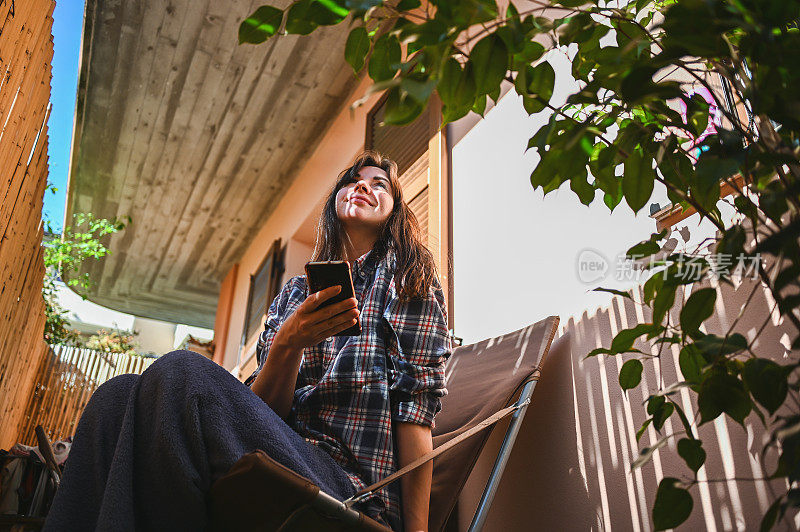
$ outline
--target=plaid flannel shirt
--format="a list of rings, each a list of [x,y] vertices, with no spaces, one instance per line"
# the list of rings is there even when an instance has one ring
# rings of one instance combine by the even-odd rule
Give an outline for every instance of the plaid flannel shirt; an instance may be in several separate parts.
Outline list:
[[[400,301],[394,282],[394,260],[391,254],[379,261],[370,259],[370,252],[356,260],[352,268],[355,293],[358,303],[362,333],[360,337],[334,337],[304,350],[297,381],[289,424],[308,441],[324,449],[342,466],[358,490],[393,473],[397,468],[392,432],[392,421],[409,422],[432,426],[435,414],[441,409],[440,398],[446,394],[444,364],[452,349],[443,294],[439,286],[432,287],[427,297],[408,301]],[[258,368],[245,383],[251,384],[262,368],[275,335],[282,323],[308,296],[306,276],[297,276],[288,281],[270,307],[265,326],[257,346]],[[368,514],[382,518],[394,528],[401,527],[399,481],[384,488],[363,507]]]

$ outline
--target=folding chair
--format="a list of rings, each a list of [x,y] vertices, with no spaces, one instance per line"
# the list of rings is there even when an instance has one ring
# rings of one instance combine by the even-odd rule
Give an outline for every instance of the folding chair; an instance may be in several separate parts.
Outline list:
[[[212,487],[211,500],[212,526],[217,529],[306,530],[388,530],[352,508],[352,504],[435,457],[428,529],[435,531],[443,529],[465,483],[492,431],[485,429],[510,415],[511,419],[502,444],[469,530],[478,531],[482,529],[539,376],[539,370],[554,338],[559,320],[554,316],[514,332],[456,349],[447,364],[446,371],[449,394],[442,399],[442,410],[437,416],[433,433],[434,450],[390,476],[341,502],[319,490],[313,483],[282,466],[260,451],[246,455]],[[265,499],[274,502],[264,507]]]

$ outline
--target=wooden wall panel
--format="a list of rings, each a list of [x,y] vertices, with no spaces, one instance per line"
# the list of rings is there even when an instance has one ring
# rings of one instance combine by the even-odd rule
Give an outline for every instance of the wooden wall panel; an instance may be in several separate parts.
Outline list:
[[[41,218],[43,196],[47,181],[47,121],[49,106],[53,42],[51,34],[54,2],[50,0],[9,1],[0,2],[0,447],[7,448],[17,440],[18,429],[46,351],[43,335],[45,317],[41,292],[44,270],[41,244],[43,233]]]

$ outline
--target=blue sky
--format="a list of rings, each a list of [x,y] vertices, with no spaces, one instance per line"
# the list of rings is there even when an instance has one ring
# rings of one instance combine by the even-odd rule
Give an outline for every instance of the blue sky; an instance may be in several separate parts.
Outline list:
[[[54,231],[60,231],[63,223],[71,141],[75,108],[81,37],[83,22],[84,0],[57,0],[54,15],[53,31],[54,43],[53,74],[51,85],[51,100],[53,107],[48,121],[49,133],[49,182],[58,189],[56,193],[46,192],[44,200],[43,217],[50,221]]]

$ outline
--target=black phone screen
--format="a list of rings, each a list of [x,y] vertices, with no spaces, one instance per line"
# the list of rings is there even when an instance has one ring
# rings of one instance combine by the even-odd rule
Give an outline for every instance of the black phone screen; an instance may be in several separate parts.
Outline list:
[[[337,294],[323,303],[320,308],[354,297],[354,292],[349,263],[345,261],[327,261],[325,262],[310,262],[305,265],[309,289],[309,294],[314,293],[329,287],[338,285],[342,287],[341,291]],[[357,323],[351,327],[338,333],[333,336],[360,336],[361,332],[360,324]]]

